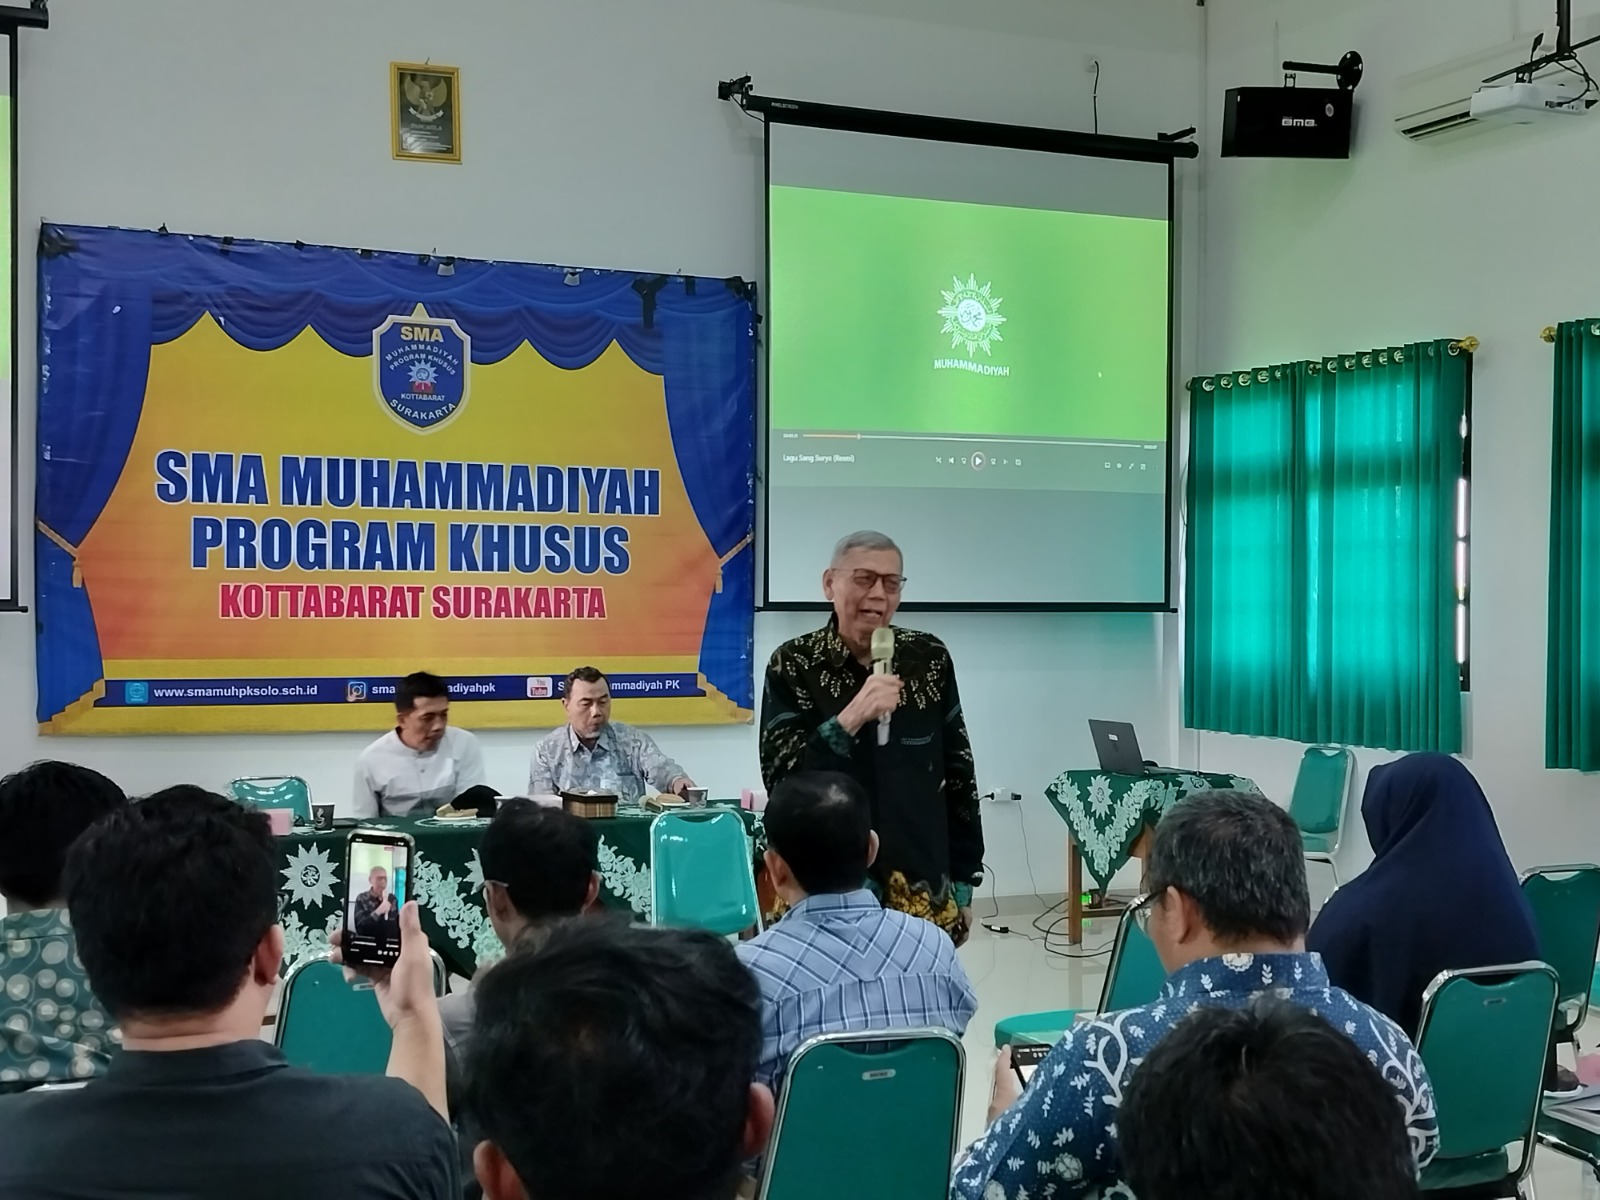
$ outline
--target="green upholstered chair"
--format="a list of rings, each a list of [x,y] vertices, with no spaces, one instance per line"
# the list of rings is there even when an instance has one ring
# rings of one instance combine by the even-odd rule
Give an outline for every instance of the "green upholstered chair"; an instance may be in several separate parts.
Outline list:
[[[290,1063],[320,1073],[382,1074],[386,1071],[392,1040],[391,1032],[381,1012],[373,989],[346,982],[340,965],[324,955],[298,963],[285,977],[273,1039]],[[448,982],[447,969],[437,952],[432,952],[435,993],[443,996]]]
[[[650,831],[652,924],[706,929],[725,936],[738,933],[758,923],[760,912],[752,866],[751,844],[741,817],[731,810],[660,814],[652,821]]]
[[[838,1200],[842,1197],[870,1197],[875,1200],[944,1200],[958,1138],[964,1074],[964,1053],[961,1041],[946,1030],[931,1028],[821,1035],[804,1043],[790,1060],[760,1178],[759,1200]]]
[[[1545,962],[1524,963],[1441,972],[1424,992],[1417,1047],[1434,1089],[1440,1136],[1439,1154],[1423,1171],[1421,1185],[1426,1193],[1516,1197],[1532,1165],[1547,1055],[1559,988],[1557,972]],[[1513,1166],[1509,1150],[1520,1151]]]
[[[1584,1124],[1568,1119],[1559,1105],[1551,1105],[1541,1114],[1538,1124],[1538,1143],[1586,1164],[1600,1183],[1600,1132]]]
[[[1561,985],[1555,1025],[1556,1040],[1572,1042],[1587,1016],[1600,937],[1600,864],[1570,864],[1536,867],[1522,874],[1522,889],[1532,908],[1539,932],[1541,958],[1555,968]]]
[[[270,776],[266,777],[248,777],[233,780],[230,785],[232,797],[240,803],[257,808],[288,808],[293,810],[297,824],[309,825],[312,820],[310,788],[306,780],[297,776]]]
[[[1340,883],[1336,859],[1347,817],[1355,757],[1348,748],[1329,746],[1309,746],[1304,752],[1298,769],[1290,804],[1290,814],[1300,829],[1307,862],[1321,862],[1330,867],[1337,887]]]
[[[1097,1013],[1114,1012],[1149,1004],[1158,999],[1167,977],[1153,944],[1132,915],[1136,902],[1121,916],[1114,939]],[[1032,1043],[1046,1044],[1055,1042],[1073,1024],[1081,1010],[1050,1010],[1007,1017],[995,1023],[994,1032],[995,1046]]]

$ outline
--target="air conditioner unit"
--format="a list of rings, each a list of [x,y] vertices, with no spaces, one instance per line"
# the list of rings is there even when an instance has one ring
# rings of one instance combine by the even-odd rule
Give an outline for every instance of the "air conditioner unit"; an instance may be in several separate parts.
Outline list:
[[[1507,43],[1396,79],[1393,122],[1395,130],[1408,138],[1420,140],[1481,131],[1486,124],[1472,116],[1472,97],[1486,78],[1507,71],[1528,60],[1536,33],[1530,33]],[[1574,21],[1573,41],[1580,41],[1600,34],[1600,16]],[[1537,79],[1571,78],[1560,66],[1548,66],[1536,74]],[[1497,82],[1510,83],[1510,77]]]

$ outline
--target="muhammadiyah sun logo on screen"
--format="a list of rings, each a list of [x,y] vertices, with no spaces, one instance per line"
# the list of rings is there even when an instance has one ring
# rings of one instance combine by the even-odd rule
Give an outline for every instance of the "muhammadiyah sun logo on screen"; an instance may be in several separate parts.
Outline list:
[[[970,274],[965,284],[956,276],[951,290],[940,290],[945,303],[936,313],[945,320],[940,333],[951,335],[951,348],[965,347],[968,357],[972,358],[980,348],[986,356],[992,356],[992,343],[1005,341],[998,328],[1008,319],[998,311],[1004,300],[991,294],[992,282],[986,282],[980,287],[974,275]]]
[[[417,432],[431,432],[450,422],[464,407],[468,398],[471,357],[471,338],[452,320],[431,318],[419,303],[409,316],[389,316],[373,333],[374,388],[379,400],[394,419]]]

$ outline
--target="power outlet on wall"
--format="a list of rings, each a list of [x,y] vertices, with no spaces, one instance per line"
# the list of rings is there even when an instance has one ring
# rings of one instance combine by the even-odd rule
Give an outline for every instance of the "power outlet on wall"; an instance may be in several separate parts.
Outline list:
[[[996,787],[982,795],[979,799],[991,801],[995,803],[1020,803],[1020,794],[1005,787]]]

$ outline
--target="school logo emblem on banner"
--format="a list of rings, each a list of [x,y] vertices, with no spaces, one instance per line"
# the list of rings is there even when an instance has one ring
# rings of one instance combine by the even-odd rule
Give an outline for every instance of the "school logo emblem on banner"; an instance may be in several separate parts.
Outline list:
[[[397,420],[423,433],[443,427],[459,413],[468,399],[471,340],[454,321],[428,317],[420,304],[411,316],[391,316],[373,332],[374,386],[379,400]]]

